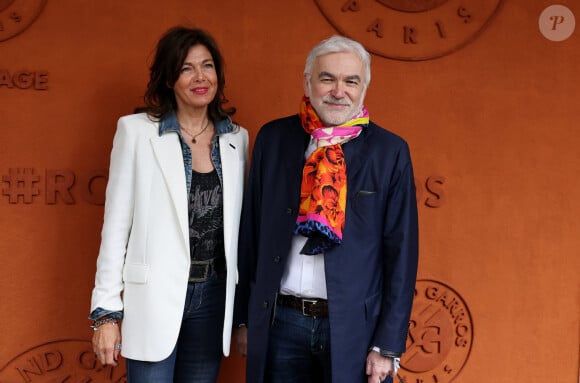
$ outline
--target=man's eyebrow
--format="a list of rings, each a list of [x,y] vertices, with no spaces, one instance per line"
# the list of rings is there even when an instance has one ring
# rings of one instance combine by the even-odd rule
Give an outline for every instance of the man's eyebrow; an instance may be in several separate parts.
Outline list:
[[[332,74],[328,72],[324,71],[323,71],[318,74],[318,78],[327,77],[334,78],[337,77]]]
[[[331,73],[324,71],[323,71],[318,74],[318,78],[330,78],[334,79],[337,77]],[[349,75],[344,78],[345,81],[352,81],[354,80],[359,82],[361,81],[361,77],[358,75]]]
[[[350,81],[355,80],[359,82],[361,81],[361,77],[358,75],[349,75],[351,76],[346,76],[345,79],[346,81]]]

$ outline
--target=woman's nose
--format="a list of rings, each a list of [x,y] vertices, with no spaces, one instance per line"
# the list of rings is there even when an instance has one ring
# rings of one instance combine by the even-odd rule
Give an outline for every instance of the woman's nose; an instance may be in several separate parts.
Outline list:
[[[202,70],[195,70],[193,77],[194,80],[197,81],[201,81],[205,78],[204,74]]]

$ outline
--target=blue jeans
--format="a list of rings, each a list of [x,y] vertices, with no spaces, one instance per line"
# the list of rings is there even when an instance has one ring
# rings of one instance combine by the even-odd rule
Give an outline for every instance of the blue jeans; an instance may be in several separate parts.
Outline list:
[[[329,322],[328,318],[314,318],[305,316],[297,309],[277,305],[269,334],[268,358],[266,370],[266,381],[270,383],[331,383],[330,335]]]
[[[217,379],[222,357],[222,336],[225,305],[225,271],[222,275],[212,275],[205,282],[188,284],[183,318],[180,332],[175,348],[168,358],[158,362],[148,362],[129,359],[126,360],[128,383],[214,383]]]

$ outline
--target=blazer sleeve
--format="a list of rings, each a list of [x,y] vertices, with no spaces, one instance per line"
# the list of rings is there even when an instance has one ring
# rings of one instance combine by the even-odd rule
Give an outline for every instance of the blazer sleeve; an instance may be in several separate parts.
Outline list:
[[[109,174],[106,190],[106,197],[103,228],[101,234],[101,243],[97,263],[97,269],[95,279],[95,286],[92,293],[91,311],[100,308],[110,311],[123,311],[121,292],[123,288],[122,273],[128,240],[132,224],[134,200],[135,154],[136,138],[131,133],[129,122],[124,118],[120,118],[118,123],[111,154]]]
[[[413,170],[408,145],[405,143],[399,152],[394,172],[391,179],[388,195],[387,208],[383,233],[383,285],[383,299],[380,316],[374,338],[374,346],[396,355],[405,352],[407,335],[414,293],[418,264],[418,215]]]

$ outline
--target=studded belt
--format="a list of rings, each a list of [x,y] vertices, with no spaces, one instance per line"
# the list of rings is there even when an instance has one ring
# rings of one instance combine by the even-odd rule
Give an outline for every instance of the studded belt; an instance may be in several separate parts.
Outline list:
[[[189,282],[195,283],[196,282],[204,282],[211,276],[218,273],[222,272],[226,270],[226,266],[225,257],[217,257],[211,259],[202,261],[192,260],[191,263],[189,277]]]

